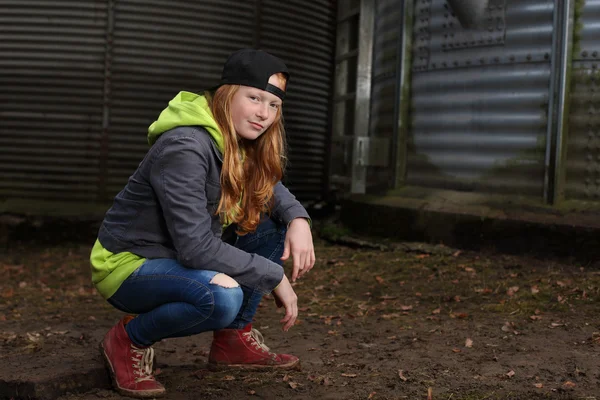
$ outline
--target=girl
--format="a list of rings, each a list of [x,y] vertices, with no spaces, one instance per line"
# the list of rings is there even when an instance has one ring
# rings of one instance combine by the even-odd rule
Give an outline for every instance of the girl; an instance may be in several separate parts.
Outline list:
[[[284,332],[293,326],[298,314],[297,297],[281,265],[291,254],[293,261],[292,282],[314,266],[315,258],[308,213],[281,183],[285,158],[285,137],[281,114],[289,73],[282,60],[262,51],[243,49],[232,54],[224,66],[220,85],[202,95],[180,92],[149,128],[148,139],[151,148],[105,216],[91,254],[92,279],[99,292],[117,309],[137,316],[124,318],[108,331],[100,346],[113,378],[114,387],[124,395],[136,397],[156,397],[165,394],[165,388],[153,377],[153,343],[165,338],[186,336],[213,330],[214,334],[209,357],[209,368],[287,369],[299,367],[299,359],[292,355],[272,353],[251,323],[262,297],[273,292],[277,305],[287,311],[282,321]]]

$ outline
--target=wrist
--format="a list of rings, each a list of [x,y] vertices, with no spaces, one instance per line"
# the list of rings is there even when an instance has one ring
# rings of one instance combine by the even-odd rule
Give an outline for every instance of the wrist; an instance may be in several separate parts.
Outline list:
[[[309,221],[304,217],[297,217],[293,219],[287,224],[287,228],[289,229],[291,225],[294,221],[301,220],[305,221],[310,227],[310,225]]]

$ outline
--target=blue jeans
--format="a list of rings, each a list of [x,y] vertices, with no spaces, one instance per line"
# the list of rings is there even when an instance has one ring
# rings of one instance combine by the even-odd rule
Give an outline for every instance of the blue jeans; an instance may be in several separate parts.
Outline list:
[[[139,315],[126,325],[126,330],[133,343],[139,346],[149,346],[161,339],[194,335],[202,332],[220,329],[242,329],[252,321],[262,297],[260,291],[241,285],[237,287],[227,288],[210,282],[218,272],[214,271],[186,268],[173,259],[148,259],[125,280],[115,294],[108,299],[109,303],[121,311]],[[255,232],[244,236],[237,236],[231,229],[227,230],[223,240],[246,252],[258,254],[281,265],[286,231],[286,227],[265,216]]]

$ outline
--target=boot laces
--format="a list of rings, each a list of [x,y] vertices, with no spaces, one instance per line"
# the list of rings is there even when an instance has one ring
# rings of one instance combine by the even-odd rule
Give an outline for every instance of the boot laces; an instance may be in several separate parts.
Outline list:
[[[269,347],[264,344],[264,338],[262,334],[256,329],[252,328],[250,332],[246,332],[242,334],[246,337],[246,340],[251,342],[253,346],[255,346],[256,349],[260,349],[272,355],[274,355],[275,354],[271,353]]]
[[[153,381],[154,377],[152,374],[153,366],[154,350],[150,347],[142,349],[136,347],[131,344],[131,350],[134,356],[130,359],[134,361],[133,365],[134,369],[133,373],[136,375],[135,382],[138,383],[144,381]]]

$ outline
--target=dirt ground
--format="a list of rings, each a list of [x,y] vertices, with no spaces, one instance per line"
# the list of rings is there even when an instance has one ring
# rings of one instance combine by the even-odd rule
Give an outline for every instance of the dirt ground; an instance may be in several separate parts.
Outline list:
[[[167,399],[399,399],[471,400],[496,399],[600,399],[600,323],[597,317],[600,306],[600,272],[588,265],[499,254],[461,251],[440,246],[411,246],[385,250],[344,247],[316,238],[317,263],[311,273],[294,285],[299,297],[300,316],[296,326],[285,334],[279,329],[281,314],[270,298],[265,298],[253,325],[263,333],[266,343],[275,351],[293,353],[301,358],[302,370],[285,373],[229,372],[212,373],[205,368],[211,333],[180,339],[172,339],[156,344],[158,378],[168,389]],[[97,347],[100,337],[123,315],[110,307],[95,291],[90,282],[88,255],[94,238],[87,234],[74,242],[50,236],[42,239],[8,240],[0,258],[0,381],[16,374],[42,375],[80,369],[82,365],[100,368],[100,375],[104,374]],[[121,399],[100,380],[99,387],[83,394],[64,394],[60,400]]]

